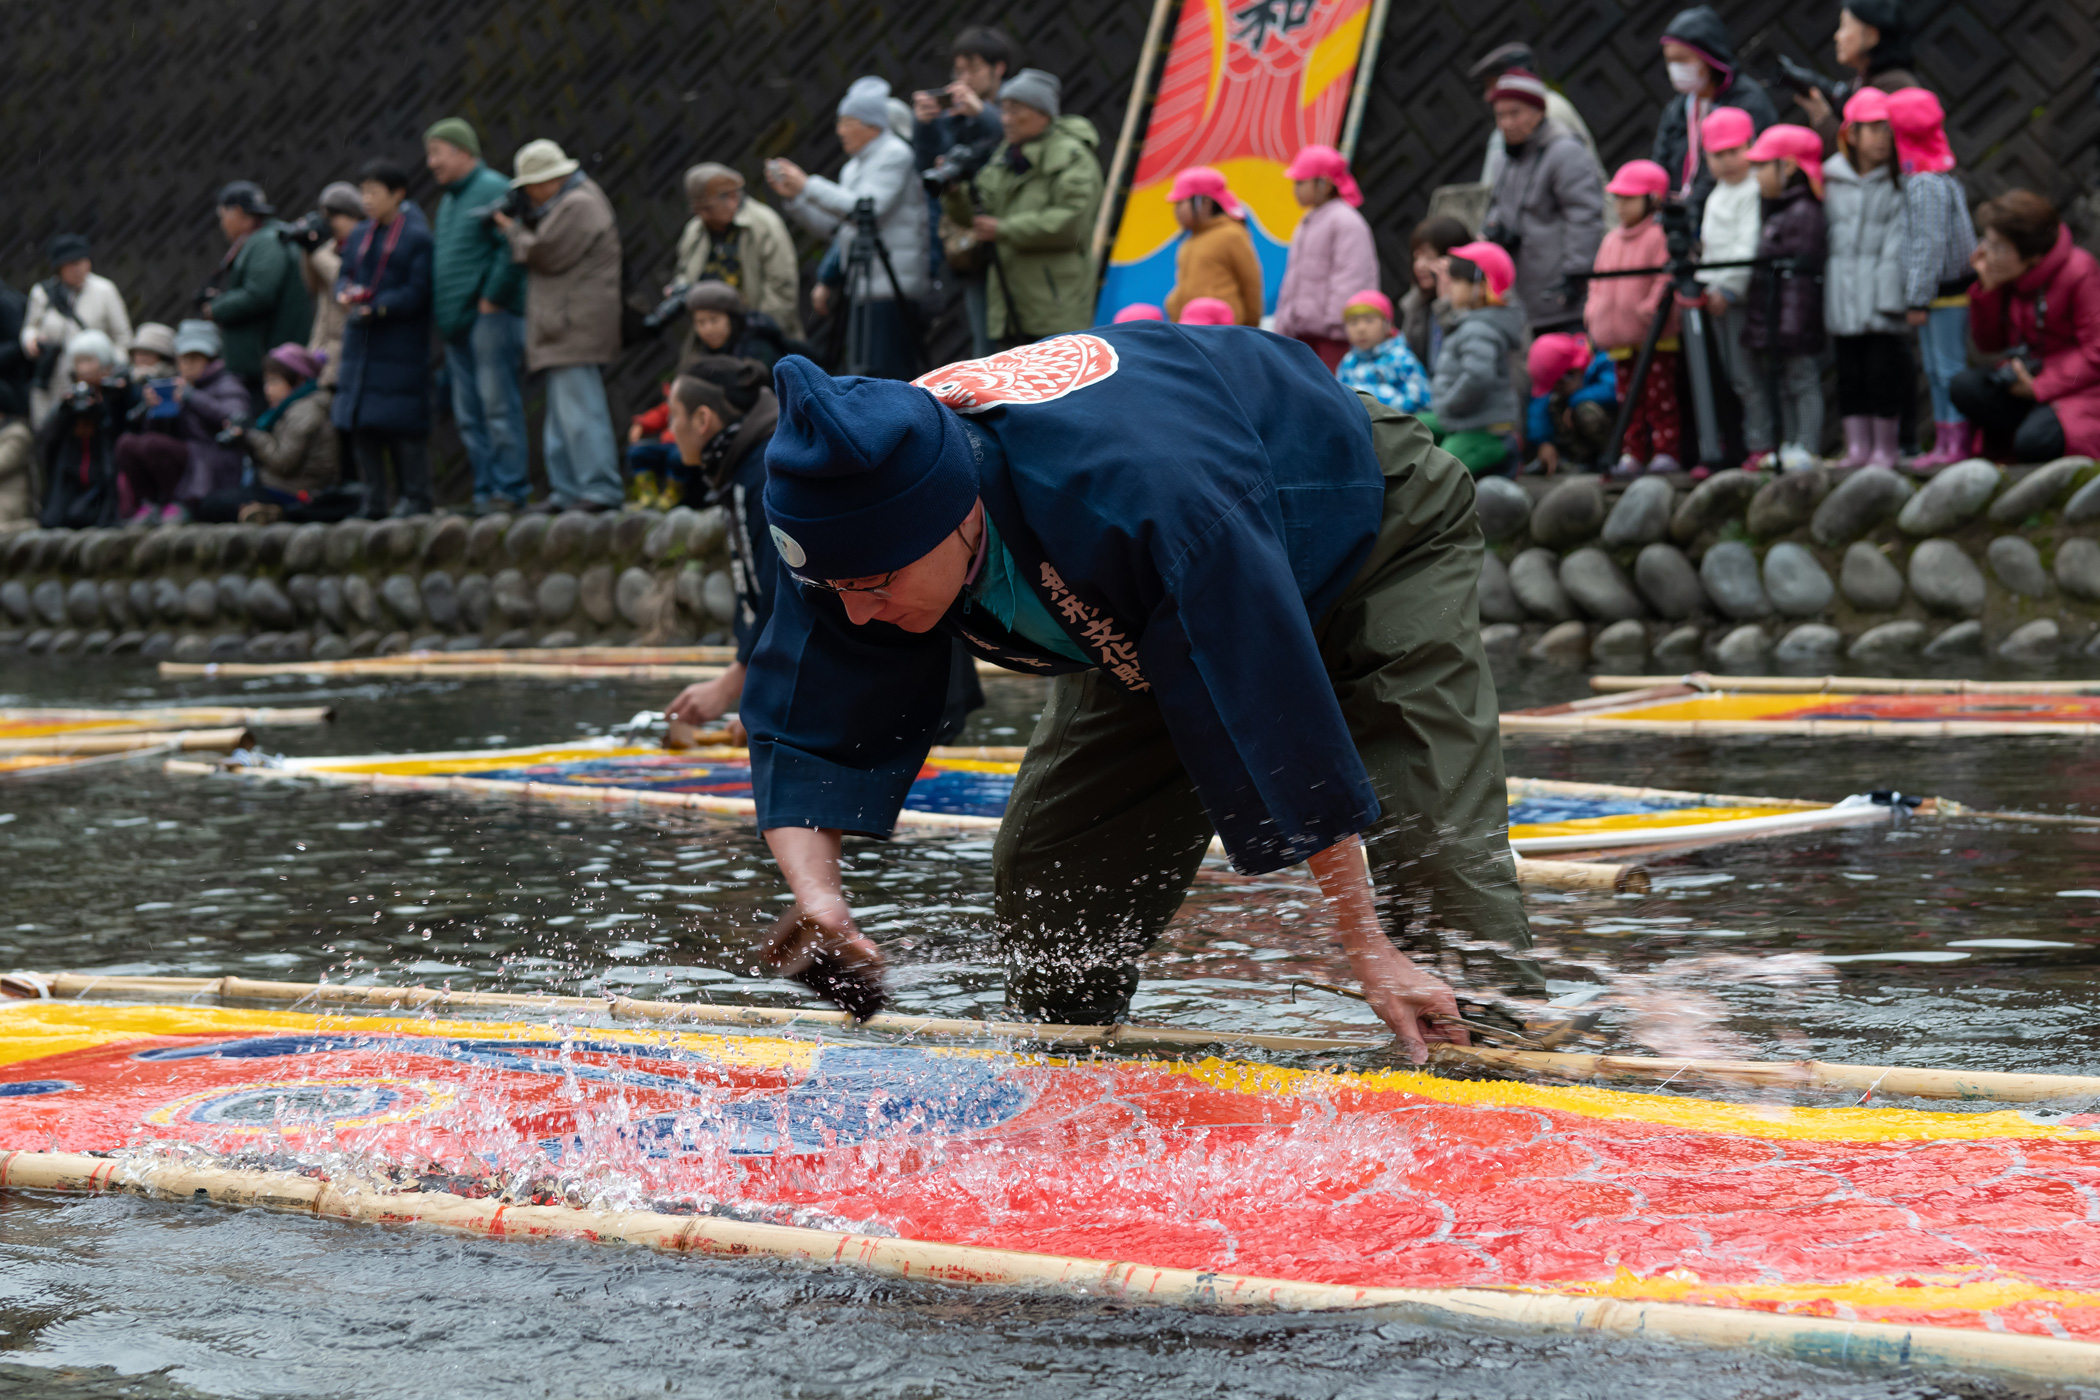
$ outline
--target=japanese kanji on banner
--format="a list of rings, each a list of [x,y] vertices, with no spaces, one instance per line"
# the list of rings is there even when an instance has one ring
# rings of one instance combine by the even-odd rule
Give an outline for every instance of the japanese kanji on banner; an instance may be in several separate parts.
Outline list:
[[[1184,0],[1129,196],[1112,249],[1098,312],[1100,322],[1132,302],[1162,303],[1174,285],[1176,252],[1183,237],[1166,197],[1177,170],[1202,164],[1218,168],[1249,212],[1248,226],[1264,269],[1265,310],[1272,307],[1285,265],[1287,246],[1302,213],[1283,171],[1305,144],[1337,144],[1363,44],[1371,0]]]

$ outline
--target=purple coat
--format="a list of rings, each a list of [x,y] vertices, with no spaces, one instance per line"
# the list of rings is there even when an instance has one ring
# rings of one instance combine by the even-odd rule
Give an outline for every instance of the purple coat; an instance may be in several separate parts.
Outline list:
[[[228,419],[246,419],[252,407],[246,387],[222,362],[215,361],[183,397],[176,433],[187,445],[188,465],[174,493],[177,500],[191,506],[213,491],[239,486],[245,457],[239,444],[221,444],[215,439]]]
[[[1333,198],[1305,213],[1291,241],[1287,266],[1275,303],[1273,328],[1276,333],[1295,338],[1320,337],[1343,340],[1342,311],[1349,295],[1379,286],[1379,270],[1373,232],[1362,214],[1342,198]]]
[[[1802,180],[1783,191],[1779,199],[1765,199],[1757,257],[1790,260],[1790,267],[1756,266],[1743,301],[1742,344],[1747,348],[1792,355],[1820,353],[1825,344],[1823,272],[1827,256],[1827,227],[1823,205]]]

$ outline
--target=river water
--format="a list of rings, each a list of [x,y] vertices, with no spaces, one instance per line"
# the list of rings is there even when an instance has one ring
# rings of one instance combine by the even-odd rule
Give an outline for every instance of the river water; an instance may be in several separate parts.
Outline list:
[[[279,1396],[538,1395],[1057,1396],[1139,1389],[1151,1395],[1584,1396],[1627,1388],[1693,1397],[2001,1395],[2023,1393],[1987,1382],[1928,1385],[1639,1341],[1493,1336],[1364,1317],[1243,1317],[897,1285],[759,1264],[723,1264],[580,1246],[495,1244],[201,1207],[13,1197],[0,1201],[0,1394]],[[777,876],[750,831],[716,819],[115,770],[0,788],[0,967],[398,982],[809,1004],[798,987],[753,974],[748,950],[783,907]],[[1626,1051],[2100,1073],[2100,829],[1937,819],[1722,848],[1658,861],[1649,896],[1529,894],[1530,914],[1556,991],[1602,983],[1605,1044]],[[1518,737],[1507,746],[1513,775],[1823,798],[1880,788],[1950,797],[1976,808],[2100,814],[2100,753],[2070,739],[1841,740]],[[0,704],[334,704],[328,727],[263,731],[264,747],[305,755],[515,746],[594,734],[666,699],[666,687],[619,682],[160,682],[135,662],[38,658],[0,670]],[[1147,965],[1134,1017],[1150,1022],[1315,1034],[1368,1028],[1361,1006],[1287,984],[1346,977],[1302,878],[1202,879]],[[863,922],[890,955],[899,1009],[937,1015],[998,1015],[1004,997],[990,939],[989,841],[925,839],[853,847],[851,885]],[[1024,743],[1042,694],[1036,681],[994,681],[963,743]],[[1506,708],[1587,694],[1581,672],[1527,663],[1499,673]]]

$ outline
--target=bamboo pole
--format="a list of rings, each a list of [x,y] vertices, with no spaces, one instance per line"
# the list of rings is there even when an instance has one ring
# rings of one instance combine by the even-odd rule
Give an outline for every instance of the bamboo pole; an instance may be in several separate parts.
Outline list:
[[[2100,1345],[2055,1338],[1979,1329],[1915,1326],[1517,1290],[1369,1287],[1279,1279],[749,1222],[717,1215],[595,1210],[345,1183],[304,1175],[53,1152],[0,1152],[0,1187],[242,1206],[357,1223],[418,1225],[479,1236],[631,1244],[666,1253],[728,1258],[768,1257],[815,1267],[844,1267],[888,1278],[1189,1306],[1296,1310],[1372,1310],[1431,1325],[1501,1325],[1533,1330],[1668,1338],[1698,1345],[1751,1349],[1821,1365],[1833,1362],[1906,1372],[1917,1368],[1980,1371],[2051,1383],[2100,1382]]]
[[[1691,806],[1754,806],[1811,809],[1827,807],[1830,803],[1809,799],[1782,798],[1759,795],[1709,793],[1562,780],[1521,778],[1506,779],[1509,801],[1514,802],[1533,795],[1676,802]]]
[[[1650,871],[1640,865],[1574,861],[1529,859],[1518,855],[1515,859],[1516,875],[1520,886],[1557,890],[1647,894],[1652,890]]]
[[[1742,1061],[1662,1058],[1437,1046],[1432,1047],[1432,1064],[1503,1070],[1528,1075],[1571,1080],[1812,1090],[1930,1099],[2001,1102],[2039,1102],[2100,1096],[2100,1077],[1857,1065],[1816,1061]]]
[[[5,766],[4,760],[0,760],[0,783],[28,781],[79,773],[84,770],[148,761],[178,751],[180,746],[174,740],[170,742],[86,757],[56,756],[41,762],[42,756],[18,755],[13,757],[37,760],[18,767]]]
[[[1139,122],[1150,97],[1152,80],[1169,12],[1175,8],[1176,0],[1154,0],[1140,50],[1129,101],[1104,188],[1092,244],[1093,279],[1098,288],[1111,239]]]
[[[1389,0],[1371,0],[1366,29],[1361,43],[1359,61],[1345,122],[1338,147],[1345,160],[1352,160],[1371,89],[1376,60],[1380,49],[1388,12]]]
[[[138,729],[155,729],[169,732],[194,727],[225,727],[239,725],[257,727],[321,725],[335,718],[333,707],[274,707],[179,706],[132,709],[21,708],[0,709],[0,724],[77,723],[122,724]],[[108,728],[101,732],[118,732]]]
[[[82,755],[117,753],[166,746],[187,750],[231,750],[245,746],[251,739],[245,727],[192,729],[171,732],[131,731],[112,734],[80,732],[56,735],[0,739],[0,755],[27,755],[31,754]]]
[[[332,662],[212,663],[158,663],[161,679],[243,679],[292,676],[410,679],[519,679],[542,680],[613,679],[693,682],[719,678],[727,668],[721,664],[516,662],[453,662],[434,659],[438,654],[412,653],[407,660],[368,658]],[[980,660],[975,663],[979,676],[1006,678],[1030,675]]]
[[[1769,693],[1944,694],[2018,695],[2023,694],[2073,695],[2100,695],[2100,680],[2044,681],[1985,681],[1958,679],[1913,679],[1844,676],[1792,677],[1720,675],[1701,671],[1679,676],[1640,676],[1600,675],[1590,678],[1591,690],[1603,694],[1681,685],[1704,691],[1739,691]]]
[[[2100,736],[2100,722],[1897,721],[1893,720],[1645,720],[1636,716],[1546,715],[1509,712],[1499,716],[1503,733],[1662,734],[1684,737],[1774,736],[1825,737],[1958,738],[2069,735],[2089,738]]]

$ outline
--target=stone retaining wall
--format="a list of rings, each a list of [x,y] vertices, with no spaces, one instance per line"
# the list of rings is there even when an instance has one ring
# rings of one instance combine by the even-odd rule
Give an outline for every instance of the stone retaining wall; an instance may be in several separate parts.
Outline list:
[[[1490,545],[1480,588],[1483,637],[1492,648],[1573,661],[1591,653],[1623,664],[1651,655],[1669,667],[1703,663],[1739,673],[1765,665],[1991,653],[2008,660],[2042,662],[2073,649],[2100,656],[2100,473],[2089,458],[2066,458],[2036,468],[2003,469],[1979,459],[1956,464],[1923,482],[1884,468],[1771,474],[1719,473],[1695,486],[1682,478],[1646,477],[1624,484],[1595,477],[1481,481],[1480,514]]]
[[[74,531],[25,530],[0,539],[0,651],[35,653],[135,653],[149,658],[295,660],[442,648],[567,646],[587,643],[684,644],[727,640],[734,599],[727,568],[724,512],[679,510],[464,518],[446,515],[328,525],[196,525]]]

